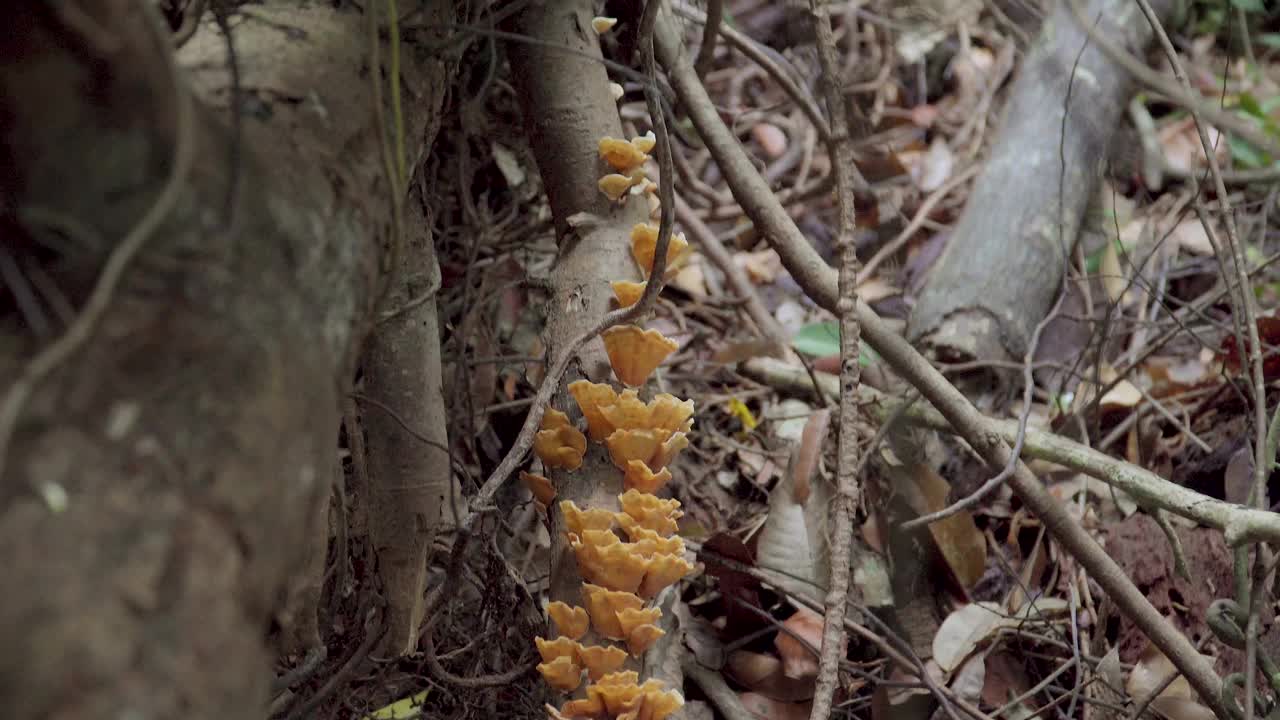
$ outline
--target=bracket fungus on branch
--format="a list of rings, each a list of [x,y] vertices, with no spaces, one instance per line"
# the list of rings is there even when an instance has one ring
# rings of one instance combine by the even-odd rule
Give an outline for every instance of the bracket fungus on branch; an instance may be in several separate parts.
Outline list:
[[[581,466],[587,440],[604,444],[614,464],[623,471],[624,492],[618,496],[619,512],[602,508],[582,508],[567,498],[559,503],[564,531],[582,577],[582,608],[557,600],[546,608],[559,634],[555,639],[536,638],[543,662],[537,667],[552,688],[566,693],[578,691],[584,671],[591,682],[579,696],[560,707],[545,706],[550,720],[583,718],[621,720],[663,720],[685,704],[682,696],[654,678],[641,683],[638,672],[621,670],[628,656],[640,658],[665,632],[658,624],[663,612],[649,602],[695,569],[685,556],[685,543],[677,535],[680,503],[653,495],[673,478],[667,465],[689,442],[695,405],[664,393],[644,402],[637,389],[679,345],[657,331],[624,324],[601,333],[614,375],[626,388],[619,392],[610,384],[578,380],[567,387],[586,420],[586,436],[573,426],[563,412],[548,408],[534,448],[546,467],[574,470]],[[598,187],[616,203],[651,187],[643,167],[657,141],[651,133],[628,141],[605,137],[599,144],[599,155],[614,172],[601,177]],[[658,229],[650,224],[637,224],[631,233],[632,253],[647,278],[652,270]],[[621,279],[611,285],[620,305],[628,307],[637,303],[647,285]],[[688,254],[688,244],[681,235],[672,238],[668,252],[672,269]],[[549,496],[536,475],[521,474],[539,498]],[[607,18],[596,18],[597,33],[613,27]],[[600,645],[583,644],[589,629]]]

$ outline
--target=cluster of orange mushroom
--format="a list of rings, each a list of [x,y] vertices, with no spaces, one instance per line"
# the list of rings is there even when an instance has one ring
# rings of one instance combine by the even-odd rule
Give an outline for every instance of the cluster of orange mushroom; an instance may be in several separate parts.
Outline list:
[[[641,683],[638,671],[623,669],[629,658],[639,659],[665,633],[659,626],[662,610],[650,604],[660,593],[692,571],[683,540],[676,535],[681,503],[655,495],[673,478],[668,464],[689,443],[694,403],[662,392],[645,402],[638,389],[678,345],[657,331],[623,324],[601,334],[614,373],[624,388],[580,379],[567,387],[586,420],[585,435],[562,412],[548,408],[533,447],[545,468],[572,471],[581,467],[589,441],[603,444],[612,463],[623,473],[624,492],[618,496],[618,510],[580,507],[570,500],[559,502],[564,531],[582,577],[581,607],[557,600],[546,607],[557,636],[535,640],[543,662],[537,668],[549,685],[561,692],[578,694],[559,708],[546,706],[551,720],[577,719],[662,720],[684,705],[682,696],[654,678]],[[655,143],[651,134],[628,141],[606,138],[600,142],[600,157],[619,173],[604,176],[599,187],[614,201],[624,201],[647,183],[642,166]],[[658,228],[648,223],[636,225],[631,235],[632,253],[646,278],[651,274]],[[551,508],[556,492],[549,478],[523,472],[520,476],[540,503]],[[613,282],[614,293],[622,307],[634,304],[644,292],[645,283]],[[670,241],[668,254],[674,266],[688,254],[688,243],[678,235]]]

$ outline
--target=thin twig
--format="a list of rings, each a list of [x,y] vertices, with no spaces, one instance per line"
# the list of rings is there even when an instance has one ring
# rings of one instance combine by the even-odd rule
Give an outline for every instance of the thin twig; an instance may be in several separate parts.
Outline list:
[[[156,200],[110,254],[83,309],[64,334],[33,357],[24,367],[12,384],[0,405],[0,476],[3,476],[9,445],[20,414],[38,384],[89,341],[110,304],[120,280],[138,253],[155,232],[176,203],[192,165],[195,152],[195,125],[193,104],[174,60],[168,35],[155,9],[149,6],[142,12],[166,67],[175,103],[175,151],[170,173]]]
[[[830,716],[833,697],[838,684],[839,663],[845,651],[846,636],[843,622],[846,612],[850,582],[850,559],[854,519],[860,496],[859,473],[861,465],[857,420],[859,412],[856,390],[860,380],[860,327],[854,311],[859,264],[856,254],[855,236],[856,232],[854,161],[845,102],[839,77],[836,46],[827,5],[816,0],[810,0],[809,6],[814,26],[831,131],[828,149],[836,178],[839,219],[837,246],[840,256],[838,317],[840,330],[840,376],[837,487],[829,552],[830,580],[824,603],[822,640],[811,715],[811,720],[824,720]]]
[[[1215,229],[1199,199],[1200,193],[1199,181],[1192,175],[1190,180],[1196,201],[1194,207],[1219,260],[1227,287],[1237,284],[1232,316],[1237,328],[1237,346],[1242,345],[1247,334],[1248,347],[1241,350],[1249,352],[1254,420],[1255,442],[1254,475],[1250,497],[1259,509],[1268,508],[1266,484],[1275,455],[1267,456],[1267,430],[1266,395],[1262,348],[1257,325],[1255,301],[1246,269],[1244,250],[1217,159],[1216,147],[1209,137],[1201,115],[1208,115],[1201,108],[1191,107],[1191,113],[1207,162],[1209,173],[1222,208],[1227,238],[1227,258],[1223,258],[1218,245]],[[1244,714],[1245,720],[1252,720],[1254,709],[1257,616],[1260,605],[1256,597],[1248,605],[1249,617],[1246,627],[1246,664]],[[1136,1],[1152,28],[1183,92],[1190,96],[1193,92],[1186,72],[1162,24],[1147,0]],[[1256,564],[1261,565],[1262,548],[1258,548]],[[1239,331],[1243,313],[1244,334]]]
[[[817,303],[836,313],[839,296],[835,275],[803,235],[751,163],[749,158],[715,111],[696,76],[674,29],[667,22],[657,35],[656,44],[673,86],[719,165],[736,198],[774,248],[793,277]],[[1008,484],[1068,552],[1080,562],[1116,604],[1185,674],[1207,705],[1223,718],[1227,714],[1219,694],[1222,682],[1209,663],[1195,652],[1189,640],[1169,623],[1060,502],[1050,494],[1025,465],[1019,463]],[[858,302],[855,309],[863,337],[895,370],[933,404],[988,463],[999,467],[1008,462],[1010,449],[994,431],[995,424],[979,412],[970,402],[865,303]]]
[[[705,23],[703,31],[702,40],[695,63],[695,69],[699,77],[704,79],[712,64],[719,30],[723,17],[724,0],[708,0]]]

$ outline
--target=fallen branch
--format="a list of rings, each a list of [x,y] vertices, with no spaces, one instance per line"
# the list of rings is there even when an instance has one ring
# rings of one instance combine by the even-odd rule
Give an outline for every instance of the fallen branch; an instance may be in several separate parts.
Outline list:
[[[718,163],[733,194],[782,259],[795,280],[818,303],[832,312],[839,312],[835,273],[823,262],[752,165],[749,157],[719,116],[696,75],[675,27],[668,19],[660,24],[655,39],[659,57],[676,91],[695,126]],[[1116,564],[1020,461],[1008,484],[1065,550],[1071,554],[1122,610],[1185,675],[1204,701],[1220,718],[1229,718],[1219,693],[1222,683],[1209,662],[1151,604]],[[921,392],[992,467],[1002,467],[1010,461],[1010,448],[997,433],[990,432],[989,421],[953,386],[865,303],[858,302],[854,309],[865,340],[906,380]]]
[[[1056,434],[1027,428],[1022,454],[1025,458],[1046,461],[1086,474],[1129,494],[1144,508],[1165,510],[1225,533],[1228,543],[1235,545],[1257,541],[1280,542],[1280,514],[1260,510],[1215,499],[1169,481],[1154,473]],[[769,358],[754,358],[738,366],[746,376],[784,391],[800,394],[812,392],[812,381],[803,370]],[[952,434],[958,433],[943,416],[931,408],[914,405],[904,412],[902,419],[916,425]],[[894,411],[897,401],[878,391],[864,385],[859,388],[860,402],[879,420],[887,419]],[[1004,442],[1013,443],[1017,434],[1018,421],[985,419],[981,426],[982,431],[998,435]],[[818,382],[829,392],[838,391],[839,379],[829,373],[817,373]]]

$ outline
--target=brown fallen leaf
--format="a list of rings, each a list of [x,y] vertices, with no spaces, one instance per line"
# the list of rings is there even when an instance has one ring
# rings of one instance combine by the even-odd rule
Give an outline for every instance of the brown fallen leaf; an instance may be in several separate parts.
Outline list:
[[[775,637],[774,644],[782,660],[784,674],[788,677],[797,679],[808,678],[816,678],[819,668],[818,659],[809,646],[816,649],[821,647],[824,617],[802,606],[793,615],[781,624],[786,631],[780,629]]]

